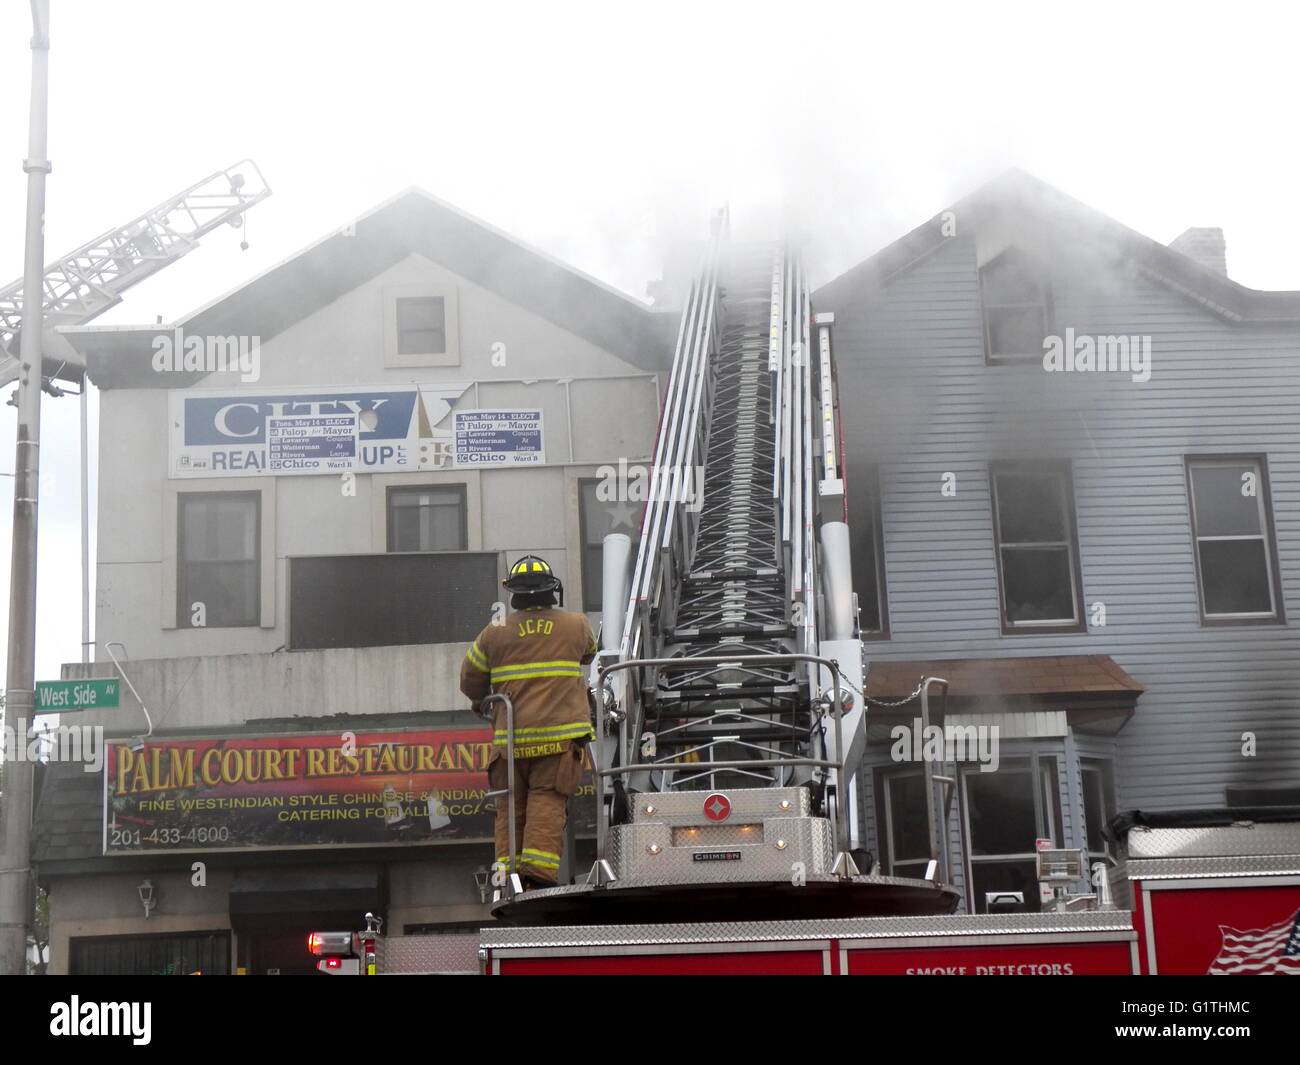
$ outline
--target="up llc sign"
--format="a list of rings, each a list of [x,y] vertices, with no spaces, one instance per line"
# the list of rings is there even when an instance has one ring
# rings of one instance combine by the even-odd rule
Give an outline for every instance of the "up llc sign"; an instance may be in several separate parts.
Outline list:
[[[365,388],[341,386],[267,393],[192,389],[172,392],[169,397],[170,429],[169,463],[172,477],[203,477],[337,473],[341,471],[370,472],[397,472],[437,467],[441,455],[434,429],[468,386],[448,385]]]

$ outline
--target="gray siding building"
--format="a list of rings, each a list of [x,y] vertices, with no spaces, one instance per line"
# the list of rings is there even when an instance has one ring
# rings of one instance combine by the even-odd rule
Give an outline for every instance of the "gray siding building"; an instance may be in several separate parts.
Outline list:
[[[1058,845],[1102,847],[1098,822],[1118,809],[1171,809],[1295,799],[1300,782],[1300,637],[1290,619],[1300,605],[1300,293],[1252,292],[1225,277],[1222,234],[1199,229],[1167,249],[1022,174],[1013,173],[985,187],[815,293],[816,309],[834,313],[834,347],[842,389],[856,584],[873,670],[867,692],[883,701],[907,696],[922,673],[949,674],[954,719],[1001,728],[1003,771],[963,773],[964,825],[953,818],[953,837],[979,887],[1035,886],[1023,877],[1027,833],[997,873],[1011,824],[1031,821]],[[884,729],[876,729],[865,804],[894,829],[872,836],[885,864],[917,854],[905,811],[919,784],[917,769],[892,764]],[[915,704],[878,714],[910,721]],[[1061,361],[1045,340],[1061,339]],[[1032,763],[1045,781],[1032,787]]]

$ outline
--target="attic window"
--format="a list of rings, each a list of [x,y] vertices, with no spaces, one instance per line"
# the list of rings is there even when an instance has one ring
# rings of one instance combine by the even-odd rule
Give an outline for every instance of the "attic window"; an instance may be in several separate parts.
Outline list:
[[[984,325],[986,355],[988,362],[1042,360],[1044,339],[1052,332],[1050,284],[1044,270],[1019,249],[1012,248],[1005,251],[984,265],[979,273]]]
[[[384,366],[395,368],[437,366],[456,366],[460,364],[458,291],[455,284],[437,280],[420,280],[412,282],[383,286],[383,303]]]
[[[396,299],[398,355],[444,354],[446,350],[446,324],[445,301],[440,297],[412,297]]]

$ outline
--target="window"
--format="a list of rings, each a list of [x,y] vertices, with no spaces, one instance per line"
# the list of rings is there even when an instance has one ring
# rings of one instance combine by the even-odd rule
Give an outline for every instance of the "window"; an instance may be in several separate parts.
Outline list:
[[[230,932],[219,931],[162,935],[74,938],[70,942],[70,974],[77,976],[168,975],[191,975],[196,974],[227,975],[230,971]]]
[[[997,772],[983,773],[976,767],[962,769],[961,778],[966,807],[966,846],[970,871],[968,898],[973,904],[973,912],[987,913],[986,894],[996,891],[1023,892],[1026,911],[1037,911],[1040,907],[1036,874],[1036,839],[1062,840],[1055,757],[1047,757],[1019,763],[1003,762]],[[1035,761],[1037,765],[1037,782],[1035,786]]]
[[[1262,457],[1188,458],[1187,471],[1202,620],[1209,623],[1253,622],[1283,620],[1282,603],[1277,578],[1277,564],[1269,531],[1271,522],[1266,469]]]
[[[923,878],[930,856],[930,845],[924,775],[923,771],[910,770],[888,774],[883,777],[883,808],[886,830],[882,846],[885,868],[890,875],[905,877]]]
[[[410,283],[385,285],[382,290],[383,308],[384,365],[390,368],[406,368],[436,366],[456,366],[460,364],[458,290],[454,284],[431,279]]]
[[[391,552],[422,551],[449,551],[466,550],[468,546],[466,488],[462,485],[408,487],[394,486],[387,489],[387,549]]]
[[[1084,812],[1087,834],[1087,846],[1091,859],[1103,857],[1108,852],[1103,830],[1114,815],[1112,796],[1113,777],[1111,763],[1098,761],[1081,761],[1080,765],[1084,804]]]
[[[1004,632],[1031,631],[1084,631],[1070,475],[1067,468],[1003,465],[991,469],[994,522]]]
[[[178,623],[180,627],[223,627],[258,626],[260,618],[260,492],[231,492],[227,493],[181,493],[178,498]]]
[[[603,542],[606,534],[618,532],[631,536],[634,551],[639,540],[640,524],[640,509],[638,505],[624,501],[601,499],[598,489],[605,482],[597,480],[583,480],[579,482],[580,504],[580,532],[582,540],[582,571],[583,611],[598,612],[602,609],[603,579]]]
[[[855,589],[858,599],[860,629],[864,637],[888,638],[889,633],[880,499],[877,471],[871,470],[861,480],[861,486],[856,479],[853,488],[866,499],[860,529],[852,546],[854,556],[852,560]]]
[[[446,315],[444,298],[440,297],[412,297],[396,298],[395,309],[397,323],[397,354],[402,355],[441,354],[446,353]]]
[[[989,362],[1008,360],[1042,359],[1045,339],[1052,331],[1050,287],[1043,270],[1021,251],[1013,248],[1003,252],[982,267],[979,274],[984,323],[986,357]]]

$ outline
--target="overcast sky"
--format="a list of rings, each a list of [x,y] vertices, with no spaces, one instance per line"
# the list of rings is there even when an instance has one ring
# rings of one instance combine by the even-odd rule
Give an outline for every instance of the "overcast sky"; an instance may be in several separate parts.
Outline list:
[[[770,2],[536,3],[263,2],[258,4],[53,0],[46,261],[108,230],[220,167],[252,156],[275,193],[250,213],[245,253],[234,230],[210,234],[201,249],[134,289],[101,322],[171,320],[214,298],[408,185],[417,185],[642,299],[668,242],[705,233],[709,207],[728,202],[737,229],[770,235],[778,226],[800,238],[815,282],[827,280],[1009,166],[1018,166],[1156,240],[1167,243],[1189,226],[1223,226],[1231,277],[1254,288],[1300,289],[1297,6],[1281,3],[896,4]],[[37,676],[50,679],[80,654],[76,399],[45,402]],[[28,4],[6,0],[0,12],[0,284],[21,275],[30,50]],[[12,478],[0,477],[0,633],[6,632]],[[0,406],[0,472],[13,470],[14,409]]]

